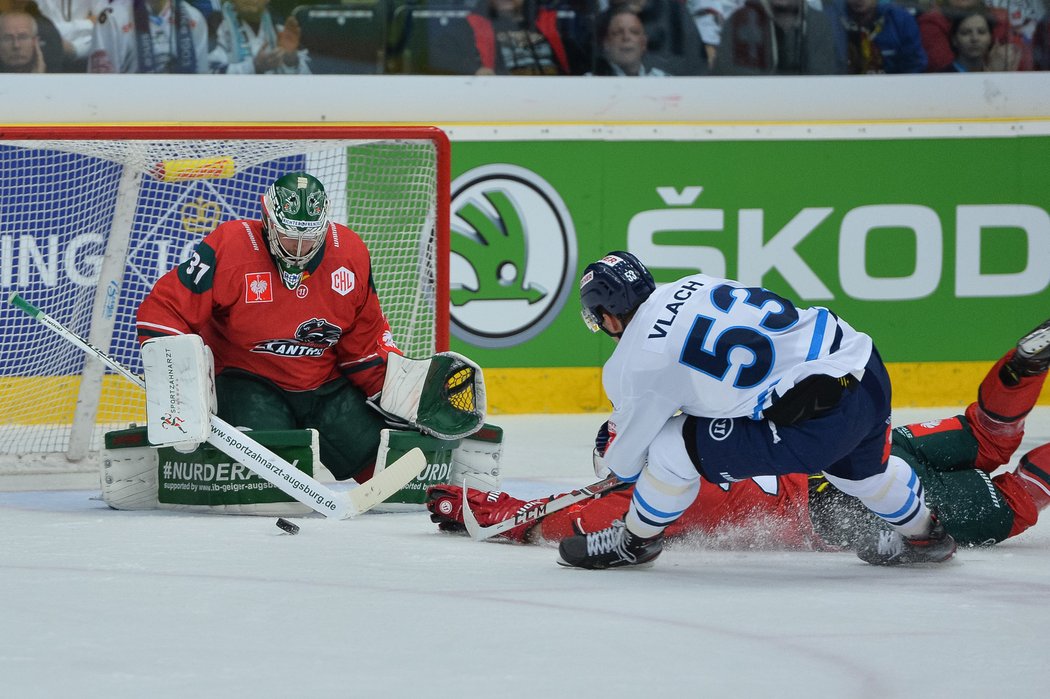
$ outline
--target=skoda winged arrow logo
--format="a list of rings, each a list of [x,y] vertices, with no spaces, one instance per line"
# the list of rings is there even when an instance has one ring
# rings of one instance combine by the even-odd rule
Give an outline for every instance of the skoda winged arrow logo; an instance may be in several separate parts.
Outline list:
[[[514,165],[498,164],[480,167],[463,174],[452,183],[452,257],[450,273],[451,331],[457,337],[478,346],[496,348],[519,344],[536,336],[555,319],[573,288],[577,255],[575,232],[568,210],[556,190],[535,173]]]

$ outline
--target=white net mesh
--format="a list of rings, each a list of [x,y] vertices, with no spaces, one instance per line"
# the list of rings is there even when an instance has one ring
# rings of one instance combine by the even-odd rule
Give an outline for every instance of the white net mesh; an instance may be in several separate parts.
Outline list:
[[[141,373],[134,323],[137,305],[159,276],[186,258],[194,245],[224,219],[259,217],[259,197],[269,184],[288,171],[303,169],[320,178],[333,200],[332,218],[361,234],[372,255],[375,283],[398,345],[410,356],[427,356],[436,350],[438,291],[436,213],[440,172],[435,141],[415,132],[404,138],[299,140],[293,137],[276,140],[61,140],[0,142],[0,277],[6,296],[14,291],[136,372]],[[100,364],[5,302],[0,310],[0,473],[90,469],[95,465],[84,456],[101,448],[104,431],[145,421],[143,392],[120,376],[103,372]]]

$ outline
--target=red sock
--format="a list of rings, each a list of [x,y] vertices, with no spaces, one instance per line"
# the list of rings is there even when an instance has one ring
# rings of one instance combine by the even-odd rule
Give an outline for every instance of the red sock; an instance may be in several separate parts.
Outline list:
[[[1039,510],[1045,509],[1050,503],[1050,444],[1046,444],[1029,452],[1022,457],[1016,473],[1028,493]]]
[[[1022,441],[1024,433],[1024,419],[1037,401],[1046,378],[1046,374],[1028,377],[1019,377],[1015,385],[1006,385],[1001,376],[1002,367],[1015,353],[1011,350],[997,362],[987,374],[979,387],[978,400],[967,408],[966,417],[978,440],[978,455],[975,466],[989,472],[1008,462]]]
[[[1036,523],[1039,518],[1039,512],[1050,505],[1050,443],[1033,450],[1024,456],[1015,471],[998,475],[992,480],[1003,494],[1007,503],[1014,514],[1014,522],[1008,537],[1016,536]]]
[[[1002,368],[1015,353],[1012,349],[996,363],[984,378],[979,388],[977,401],[981,409],[990,418],[1001,423],[1014,422],[1023,418],[1029,413],[1038,399],[1046,378],[1045,373],[1034,376],[1016,376],[1017,383],[1010,385],[1005,384],[1001,375]]]

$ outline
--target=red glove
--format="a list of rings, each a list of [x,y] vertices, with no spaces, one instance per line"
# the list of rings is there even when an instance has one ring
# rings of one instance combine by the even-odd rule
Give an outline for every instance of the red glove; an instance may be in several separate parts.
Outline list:
[[[467,499],[471,510],[481,526],[489,526],[549,501],[549,498],[529,501],[523,501],[498,491],[484,491],[467,488]],[[431,519],[442,531],[457,532],[465,531],[462,509],[462,487],[453,485],[434,485],[427,488],[426,507],[431,513]],[[507,531],[498,536],[517,542],[523,542],[529,529],[538,523],[533,521]]]

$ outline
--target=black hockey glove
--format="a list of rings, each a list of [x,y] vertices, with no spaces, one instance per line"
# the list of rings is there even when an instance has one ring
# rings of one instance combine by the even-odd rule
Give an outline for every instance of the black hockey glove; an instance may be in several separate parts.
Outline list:
[[[850,389],[857,385],[857,379],[851,375],[838,378],[824,375],[812,375],[797,383],[782,396],[777,397],[769,408],[764,410],[764,416],[778,426],[793,425],[825,414],[837,406],[845,390]]]

